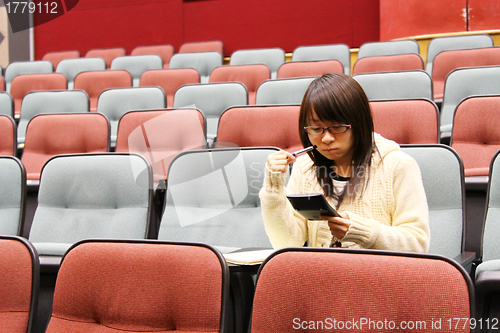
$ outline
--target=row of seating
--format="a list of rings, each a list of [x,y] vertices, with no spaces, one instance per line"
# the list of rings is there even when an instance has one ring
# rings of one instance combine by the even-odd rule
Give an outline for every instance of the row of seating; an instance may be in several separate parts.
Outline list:
[[[423,331],[440,330],[470,332],[473,319],[475,328],[480,320],[475,308],[476,293],[470,277],[457,263],[442,256],[407,253],[334,249],[288,248],[277,251],[268,256],[260,266],[252,296],[253,300],[244,317],[235,318],[233,312],[239,310],[234,301],[234,287],[231,282],[236,275],[217,249],[200,243],[146,241],[86,240],[73,245],[64,256],[56,281],[48,326],[42,333],[104,331],[123,332],[140,331],[253,332],[326,331],[357,327],[359,331],[391,332],[395,329]],[[0,237],[0,247],[4,254],[0,259],[1,278],[0,289],[3,296],[0,303],[5,312],[0,321],[4,329],[9,328],[9,332],[34,332],[33,324],[37,319],[36,303],[39,296],[39,264],[35,250],[29,241],[16,237]],[[361,305],[352,306],[352,297],[364,299]],[[233,322],[248,317],[248,323]],[[332,294],[336,304],[332,307]]]

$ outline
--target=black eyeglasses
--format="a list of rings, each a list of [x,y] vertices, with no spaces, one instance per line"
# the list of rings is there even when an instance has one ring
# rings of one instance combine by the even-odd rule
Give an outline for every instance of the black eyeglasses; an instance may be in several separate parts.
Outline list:
[[[304,127],[305,132],[306,132],[311,135],[319,135],[323,134],[326,130],[332,134],[340,134],[344,133],[352,127],[351,125],[343,124],[341,125],[334,125],[327,127],[316,126],[312,126]]]

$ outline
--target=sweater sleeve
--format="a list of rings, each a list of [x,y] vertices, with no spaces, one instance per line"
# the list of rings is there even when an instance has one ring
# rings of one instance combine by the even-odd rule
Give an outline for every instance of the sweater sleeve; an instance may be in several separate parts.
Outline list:
[[[421,178],[421,174],[418,165],[411,157],[408,156],[401,159],[401,161],[396,165],[392,179],[392,184],[394,200],[391,221],[391,225],[387,225],[383,224],[378,221],[361,217],[353,213],[347,212],[351,221],[351,226],[342,241],[354,242],[363,248],[368,248],[386,250],[416,252],[424,252],[428,251],[430,234],[429,229],[429,214],[425,192]]]
[[[295,211],[286,197],[287,193],[300,193],[300,184],[296,172],[293,171],[288,183],[288,189],[285,188],[286,174],[279,172],[271,172],[266,166],[264,182],[263,186],[259,194],[261,202],[263,218],[267,234],[272,244],[275,249],[293,246],[303,246],[308,238],[307,220]],[[292,170],[296,170],[295,166]]]

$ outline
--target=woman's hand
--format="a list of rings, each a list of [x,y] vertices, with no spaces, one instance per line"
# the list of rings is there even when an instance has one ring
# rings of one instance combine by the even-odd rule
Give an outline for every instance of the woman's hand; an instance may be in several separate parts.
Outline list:
[[[281,172],[285,173],[287,169],[288,164],[293,162],[297,159],[290,153],[285,151],[280,151],[269,155],[268,158],[267,164],[269,169],[273,172]]]
[[[340,213],[341,217],[325,216],[320,216],[321,219],[327,220],[332,234],[334,237],[340,240],[344,237],[349,229],[350,225],[350,220],[349,216],[345,213]]]

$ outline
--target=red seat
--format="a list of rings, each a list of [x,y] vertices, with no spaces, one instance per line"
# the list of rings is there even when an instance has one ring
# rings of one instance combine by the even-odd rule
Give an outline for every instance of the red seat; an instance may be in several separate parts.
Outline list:
[[[5,81],[4,77],[0,75],[0,91],[3,91],[1,92],[5,91]]]
[[[141,332],[228,332],[228,313],[229,273],[227,265],[219,252],[205,245],[199,244],[134,241],[95,241],[82,241],[69,250],[63,258],[57,277],[53,303],[52,315],[46,333],[73,332],[111,332],[118,333]]]
[[[139,86],[160,86],[164,91],[167,97],[167,107],[172,109],[175,93],[179,87],[185,84],[193,84],[200,83],[200,76],[197,70],[193,68],[186,68],[172,69],[151,70],[144,72],[141,76]]]
[[[337,60],[325,60],[321,61],[309,61],[299,62],[297,61],[287,62],[280,66],[278,70],[277,77],[278,79],[283,78],[306,77],[309,76],[320,76],[326,73],[344,73],[344,68],[341,62]]]
[[[224,143],[231,143],[241,147],[274,146],[290,152],[303,148],[299,135],[298,128],[300,105],[278,105],[273,106],[250,106],[232,107],[227,110],[220,116],[217,135],[217,145]]]
[[[422,57],[418,54],[414,53],[409,53],[407,54],[403,54],[379,56],[374,56],[364,57],[356,61],[353,67],[353,71],[352,75],[363,73],[384,72],[418,70],[424,70],[424,65]]]
[[[15,107],[15,115],[19,115],[21,111],[21,106],[24,96],[31,91],[50,90],[67,90],[67,81],[65,76],[61,73],[47,73],[45,74],[22,74],[17,76],[12,80],[10,93],[14,99]]]
[[[4,115],[0,115],[0,155],[16,156],[17,147],[17,136],[16,125],[14,121],[10,116]]]
[[[72,114],[41,114],[34,117],[28,124],[26,133],[25,144],[21,160],[25,167],[28,180],[39,180],[41,171],[46,162],[53,156],[61,154],[108,152],[110,143],[109,123],[106,117],[99,113],[74,113]]]
[[[129,72],[124,70],[105,70],[103,71],[95,71],[81,72],[75,77],[74,84],[74,90],[78,89],[86,91],[89,96],[90,104],[90,111],[95,112],[97,108],[97,102],[100,94],[105,90],[109,88],[132,87],[132,78]]]
[[[498,129],[500,125],[500,95],[493,96],[482,96],[470,97],[462,101],[456,108],[454,118],[452,131],[451,144],[452,148],[455,149],[462,159],[464,166],[464,173],[466,177],[481,176],[488,176],[492,158],[500,148],[500,133]]]
[[[92,49],[87,52],[85,56],[86,57],[94,58],[95,57],[99,57],[104,59],[106,63],[106,68],[110,68],[112,60],[118,57],[127,55],[126,54],[126,52],[124,48],[119,47],[117,48],[110,48]]]
[[[217,40],[213,41],[208,41],[192,42],[188,42],[184,43],[180,46],[179,53],[183,53],[204,52],[209,52],[213,51],[218,52],[222,55],[224,55],[224,47],[222,42]]]
[[[63,51],[49,52],[44,55],[42,59],[43,60],[47,60],[52,62],[54,70],[55,69],[56,69],[59,62],[64,59],[71,59],[78,58],[80,57],[80,53],[76,50],[71,50],[73,51]]]
[[[158,55],[162,58],[163,62],[163,67],[168,68],[170,60],[174,53],[174,49],[172,45],[166,44],[165,45],[143,46],[138,46],[132,50],[131,55]]]
[[[370,102],[375,131],[383,136],[400,144],[435,144],[439,142],[438,110],[435,103],[426,99],[420,99],[416,100],[404,100],[374,101]]]
[[[244,65],[220,66],[213,69],[210,75],[209,80],[210,83],[219,82],[240,82],[244,84],[248,91],[248,105],[255,105],[256,92],[261,83],[271,78],[270,70],[266,65],[260,64],[256,64],[254,65]]]
[[[200,149],[204,148],[206,143],[205,130],[205,119],[203,115],[199,110],[193,109],[180,109],[178,110],[165,110],[131,111],[122,116],[119,123],[116,145],[116,152],[132,152],[141,154],[149,161],[152,166],[154,178],[156,182],[167,178],[168,169],[173,158],[179,153],[185,150],[198,148]]]
[[[444,94],[444,87],[446,79],[449,73],[455,69],[463,67],[493,66],[500,65],[500,47],[489,47],[487,48],[470,49],[460,50],[451,50],[438,53],[434,59],[432,69],[433,91],[434,99],[442,99]]]

